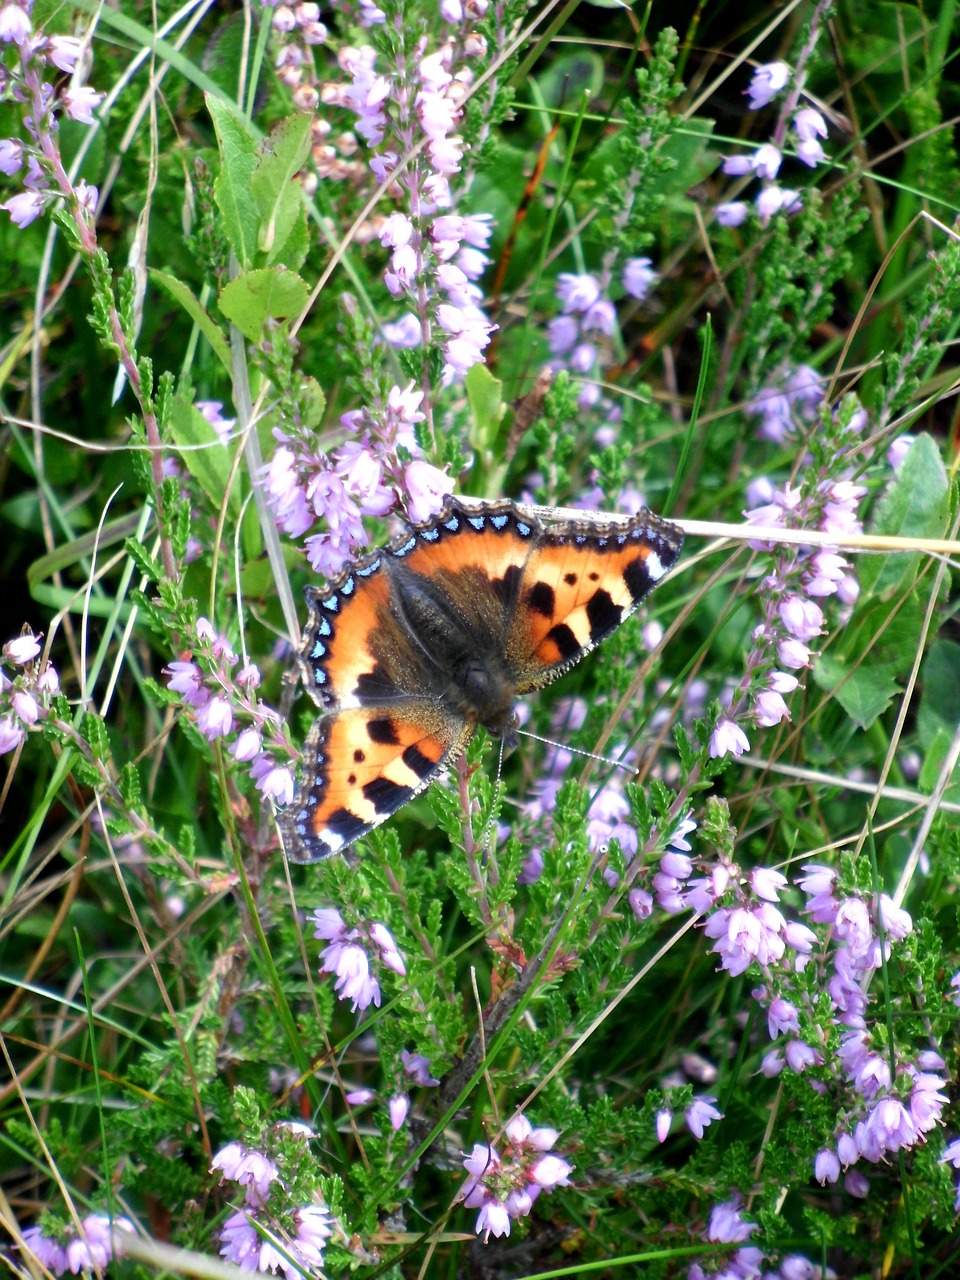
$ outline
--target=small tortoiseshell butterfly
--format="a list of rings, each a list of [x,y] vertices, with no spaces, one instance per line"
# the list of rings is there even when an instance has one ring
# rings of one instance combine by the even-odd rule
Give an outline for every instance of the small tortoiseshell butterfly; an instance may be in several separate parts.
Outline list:
[[[303,778],[296,798],[278,817],[288,856],[299,863],[330,857],[374,828],[429,785],[463,751],[478,726],[512,744],[515,734],[514,698],[550,683],[613,632],[676,562],[683,541],[680,529],[646,510],[626,520],[593,515],[560,518],[507,501],[481,502],[448,497],[438,515],[345,567],[327,588],[307,588],[310,615],[299,657],[309,693],[323,712],[305,743]]]

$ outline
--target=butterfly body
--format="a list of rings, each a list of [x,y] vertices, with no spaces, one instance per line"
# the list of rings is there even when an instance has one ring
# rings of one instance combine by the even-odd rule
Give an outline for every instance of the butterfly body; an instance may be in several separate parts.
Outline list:
[[[336,853],[381,822],[429,784],[463,750],[479,726],[512,745],[515,733],[514,698],[552,682],[620,625],[676,561],[682,542],[681,530],[646,511],[627,519],[579,516],[546,523],[534,512],[511,502],[476,502],[450,497],[437,516],[344,568],[327,588],[307,588],[310,616],[299,658],[307,687],[322,712],[304,746],[304,774],[298,794],[279,819],[289,856],[295,861],[315,861]]]

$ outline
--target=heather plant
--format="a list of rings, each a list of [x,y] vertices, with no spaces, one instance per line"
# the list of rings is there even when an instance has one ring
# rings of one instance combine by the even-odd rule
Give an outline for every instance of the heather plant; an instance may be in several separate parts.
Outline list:
[[[62,7],[0,2],[0,231],[5,269],[2,381],[5,634],[1,636],[0,1211],[4,1265],[23,1275],[617,1275],[765,1278],[952,1274],[960,1196],[960,1112],[957,1089],[960,676],[952,572],[957,549],[953,345],[960,276],[952,11],[800,1],[792,6],[544,10],[516,0],[339,0],[332,5]],[[660,511],[686,530],[682,560],[653,597],[558,684],[521,701],[515,750],[480,729],[446,775],[341,854],[301,866],[277,819],[313,778],[317,708],[302,692],[296,660],[308,585],[363,582],[344,568],[411,522],[428,527],[450,493],[588,513]]]

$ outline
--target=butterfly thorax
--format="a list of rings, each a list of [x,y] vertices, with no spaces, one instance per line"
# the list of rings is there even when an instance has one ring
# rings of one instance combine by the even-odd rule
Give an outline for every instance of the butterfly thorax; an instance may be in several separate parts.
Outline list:
[[[443,694],[444,702],[459,713],[469,724],[485,728],[493,737],[503,738],[507,746],[514,745],[517,720],[514,710],[515,686],[500,664],[477,655],[464,655],[452,664],[450,682]]]
[[[515,680],[505,653],[501,632],[502,605],[491,611],[491,618],[477,625],[475,605],[470,612],[462,606],[460,585],[440,575],[434,580],[400,566],[391,566],[392,592],[389,609],[392,622],[402,625],[407,634],[416,638],[422,681],[445,706],[473,726],[482,726],[495,736],[509,738],[515,724],[514,705]]]

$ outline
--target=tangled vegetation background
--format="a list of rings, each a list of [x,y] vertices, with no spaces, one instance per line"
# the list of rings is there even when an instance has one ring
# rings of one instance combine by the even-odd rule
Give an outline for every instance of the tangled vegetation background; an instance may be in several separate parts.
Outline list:
[[[60,5],[0,4],[0,390],[4,608],[0,689],[0,1206],[4,1261],[16,1274],[468,1276],[935,1277],[955,1268],[960,1126],[957,1092],[960,648],[955,619],[958,201],[954,4],[529,5],[520,0],[345,0],[319,5]],[[681,563],[644,607],[570,674],[517,708],[526,737],[505,757],[481,730],[458,768],[341,856],[303,867],[284,858],[275,814],[295,796],[302,745],[318,712],[296,683],[303,592],[412,521],[430,521],[450,493],[600,512],[660,511],[686,529]]]

